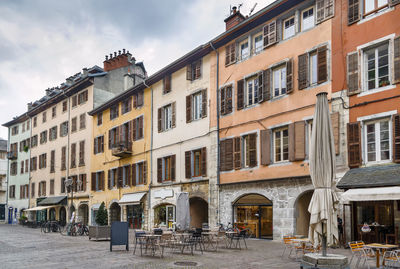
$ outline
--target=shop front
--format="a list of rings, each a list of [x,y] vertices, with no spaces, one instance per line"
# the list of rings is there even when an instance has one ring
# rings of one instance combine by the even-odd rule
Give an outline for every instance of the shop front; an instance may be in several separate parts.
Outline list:
[[[147,192],[138,192],[134,193],[124,194],[121,199],[118,203],[123,208],[124,214],[124,219],[128,222],[129,228],[134,229],[143,229],[145,217],[144,216],[145,199]]]
[[[175,214],[175,206],[170,204],[164,204],[158,206],[154,208],[154,225],[155,227],[172,229],[176,219]]]

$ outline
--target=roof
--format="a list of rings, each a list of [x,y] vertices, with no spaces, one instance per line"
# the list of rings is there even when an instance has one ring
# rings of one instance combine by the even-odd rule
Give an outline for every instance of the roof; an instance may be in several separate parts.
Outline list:
[[[25,121],[29,119],[29,118],[26,112],[21,115],[13,118],[14,119],[6,123],[5,123],[1,125],[5,127],[10,127],[14,125]]]
[[[391,186],[395,186],[400,185],[400,164],[391,164],[387,165],[376,166],[357,168],[349,170],[337,184],[337,188],[342,189],[363,188],[378,187]]]
[[[67,203],[67,196],[56,196],[54,197],[48,197],[43,200],[39,202],[38,201],[38,206],[56,205],[61,204],[66,205]]]
[[[1,139],[0,140],[0,151],[7,151],[7,140]]]

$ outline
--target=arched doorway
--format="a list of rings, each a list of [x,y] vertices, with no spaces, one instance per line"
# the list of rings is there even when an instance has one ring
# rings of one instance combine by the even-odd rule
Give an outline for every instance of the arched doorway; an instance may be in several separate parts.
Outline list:
[[[308,212],[308,208],[313,192],[312,190],[303,193],[298,196],[295,209],[296,225],[296,235],[301,235],[308,236],[310,217],[310,213]]]
[[[208,223],[208,204],[204,199],[197,197],[193,197],[189,199],[190,209],[190,214],[191,218],[190,225],[191,227],[200,228],[201,228],[203,223]]]
[[[269,239],[272,239],[273,233],[273,203],[268,199],[262,195],[258,194],[248,194],[239,198],[233,205],[233,211],[235,223],[236,223],[240,226],[245,227],[250,229],[253,235],[253,237]]]
[[[55,208],[50,208],[49,211],[49,220],[51,221],[55,221],[56,219],[56,213]]]
[[[88,225],[88,221],[89,217],[88,215],[89,211],[88,206],[87,204],[81,204],[78,208],[78,215],[79,221],[83,222],[83,224]]]
[[[59,216],[59,220],[61,225],[64,226],[66,223],[66,210],[64,206],[63,205],[60,209]]]
[[[111,204],[110,209],[110,224],[111,224],[115,221],[121,221],[121,208],[119,204],[115,202]]]

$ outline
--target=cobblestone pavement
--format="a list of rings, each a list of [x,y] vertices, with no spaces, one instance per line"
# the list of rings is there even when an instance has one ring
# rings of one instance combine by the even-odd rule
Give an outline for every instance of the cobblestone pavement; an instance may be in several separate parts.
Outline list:
[[[125,251],[125,246],[114,246],[113,252],[109,252],[109,241],[89,241],[87,237],[69,237],[56,233],[42,234],[39,229],[34,229],[18,226],[0,225],[0,268],[139,268],[143,269],[152,268],[237,268],[243,269],[248,268],[275,268],[284,269],[299,268],[299,263],[291,258],[282,258],[281,255],[284,248],[282,243],[264,240],[247,240],[248,250],[220,249],[216,252],[206,252],[202,255],[198,250],[194,256],[187,254],[171,254],[167,248],[164,258],[145,256],[141,257],[138,251],[133,256],[133,241],[131,237],[130,251]],[[178,261],[190,261],[198,263],[196,267],[183,267],[173,265]],[[329,250],[329,253],[337,253],[349,255],[351,251],[343,249]]]

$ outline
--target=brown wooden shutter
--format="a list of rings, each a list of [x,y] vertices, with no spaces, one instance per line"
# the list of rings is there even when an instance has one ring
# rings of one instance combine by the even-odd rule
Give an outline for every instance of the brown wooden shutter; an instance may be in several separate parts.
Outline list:
[[[299,121],[294,123],[294,130],[295,134],[294,143],[294,160],[299,161],[299,160],[303,160],[305,159],[306,149],[306,143],[305,136],[306,136],[305,129],[306,131],[305,125],[306,127],[305,121]]]
[[[118,167],[117,174],[118,179],[117,183],[118,181],[118,186],[116,187],[120,188],[123,187],[123,167]]]
[[[186,73],[187,76],[186,79],[192,81],[193,76],[192,75],[192,65],[190,64],[189,63],[186,67],[187,71],[186,69],[187,72]]]
[[[134,141],[132,140],[133,136],[132,132],[133,130],[133,121],[129,121],[128,124],[128,137],[127,141],[130,142]]]
[[[263,71],[263,101],[267,101],[271,99],[271,85],[272,87],[271,80],[271,69],[267,69]]]
[[[231,63],[230,60],[230,49],[231,45],[229,45],[225,47],[225,64],[226,66],[230,64]]]
[[[226,99],[225,100],[226,96],[226,88],[221,88],[220,91],[220,113],[221,115],[225,115],[226,113],[225,109]]]
[[[359,1],[361,0],[348,0],[348,25],[350,25],[360,20],[360,6]]]
[[[294,91],[293,82],[293,60],[291,57],[286,63],[286,83],[287,93],[289,94],[293,92]]]
[[[175,128],[176,126],[176,102],[174,102],[171,104],[172,108],[172,128]]]
[[[243,109],[244,105],[244,80],[242,79],[237,82],[237,110],[239,110]]]
[[[257,166],[257,134],[255,133],[251,133],[253,134],[249,134],[249,165],[250,167],[254,167]]]
[[[234,169],[236,170],[241,169],[242,165],[241,154],[241,137],[235,137],[233,141],[234,141],[233,157],[234,161]]]
[[[104,136],[105,135],[101,136],[101,152],[104,152]]]
[[[318,70],[317,74],[318,80],[317,82],[320,83],[327,81],[328,74],[327,73],[327,47],[325,46],[321,47],[320,46],[317,50]]]
[[[271,162],[271,130],[261,130],[260,132],[260,136],[261,156],[261,164],[264,165],[269,165]]]
[[[350,96],[356,94],[360,92],[358,81],[358,52],[354,52],[347,55],[347,77],[348,95]]]
[[[236,43],[232,43],[234,44],[231,44],[230,53],[230,61],[231,63],[235,63],[236,61]]]
[[[161,113],[162,115],[162,111],[161,109],[163,108],[159,108],[158,111],[158,132],[161,132],[162,130],[162,118]]]
[[[92,191],[96,191],[96,173],[91,173],[91,189]]]
[[[397,115],[393,115],[393,162],[398,163],[400,163],[400,114],[395,114]]]
[[[105,188],[105,173],[103,170],[101,173],[101,188],[104,192]]]
[[[232,170],[234,166],[233,165],[233,139],[231,138],[225,140],[225,170],[228,171]]]
[[[316,22],[317,24],[322,22],[325,18],[325,1],[327,0],[316,0],[316,14],[317,14],[316,18]]]
[[[257,74],[258,86],[258,103],[262,103],[264,101],[263,94],[264,93],[263,90],[263,85],[264,81],[263,77],[263,73],[262,71]]]
[[[225,114],[227,114],[232,113],[233,105],[232,96],[233,92],[232,89],[232,85],[225,87],[225,96],[226,94],[225,101],[226,101]]]
[[[361,164],[362,159],[361,158],[361,131],[360,124],[361,123],[358,122],[354,123],[349,123],[347,124],[348,128],[348,157],[349,167],[352,168],[359,167]]]
[[[124,168],[126,172],[126,177],[125,182],[126,186],[131,186],[131,166],[129,165],[127,166],[124,167]]]
[[[144,116],[140,116],[139,119],[139,138],[143,138],[144,134],[144,130],[143,125]]]
[[[97,138],[94,138],[94,142],[93,145],[94,145],[93,149],[93,153],[96,154],[97,152],[98,146],[97,145],[98,143]]]
[[[143,164],[143,184],[146,185],[147,185],[147,161],[144,161]]]
[[[276,21],[273,21],[263,27],[263,42],[264,48],[276,43],[277,39],[276,25]]]
[[[339,112],[336,112],[331,114],[331,120],[333,132],[334,141],[335,149],[335,154],[338,155],[340,151],[340,116]]]
[[[288,140],[289,154],[289,161],[291,161],[291,162],[295,160],[294,157],[295,159],[295,134],[294,123],[290,123],[288,127],[288,136],[289,142]]]
[[[157,161],[157,182],[160,183],[162,182],[162,158],[158,158]]]
[[[191,151],[186,151],[185,154],[185,178],[191,179],[190,178],[192,177],[191,168]]]
[[[132,170],[131,175],[131,186],[136,186],[137,184],[136,177],[137,179],[136,170],[136,165],[138,164],[132,164],[131,169]]]
[[[194,79],[197,79],[201,77],[201,71],[202,59],[198,60],[195,64],[195,75]]]
[[[113,130],[109,130],[108,135],[109,145],[109,149],[113,148],[112,147],[112,142],[111,131]]]
[[[393,67],[394,74],[393,72],[394,78],[393,83],[396,84],[396,83],[400,83],[400,36],[399,36],[394,39],[394,69]],[[397,3],[400,3],[400,0],[398,0]]]
[[[171,158],[171,181],[175,181],[176,175],[176,155],[172,155]]]
[[[201,158],[202,156],[201,163],[201,172],[203,177],[206,177],[207,175],[207,148],[205,147],[204,146],[201,150]]]
[[[86,174],[83,174],[82,176],[83,190],[85,193],[87,185],[87,181]]]
[[[133,141],[136,141],[137,135],[137,118],[136,118],[131,121],[132,123],[132,137]]]
[[[226,157],[225,150],[225,140],[221,141],[220,142],[220,150],[219,154],[220,156],[219,160],[220,164],[219,162],[220,170],[222,171],[226,171],[225,166],[225,161],[226,163],[225,158]]]
[[[137,105],[138,101],[137,98],[138,100],[138,94],[137,93],[133,95],[133,107],[136,108],[138,107],[138,103]]]
[[[304,53],[304,54],[298,56],[298,78],[299,90],[304,89],[308,87],[308,53]]]
[[[111,170],[108,170],[108,189],[112,190],[110,189],[112,189],[111,182]]]
[[[192,95],[188,95],[187,97],[186,95],[186,123],[190,123],[192,120]]]
[[[202,114],[201,112],[202,118],[208,117],[207,116],[207,101],[208,103],[207,94],[207,89],[203,89],[205,90],[202,90]]]
[[[169,74],[165,76],[163,80],[163,85],[164,87],[163,92],[164,94],[170,92],[171,90],[171,75]]]

